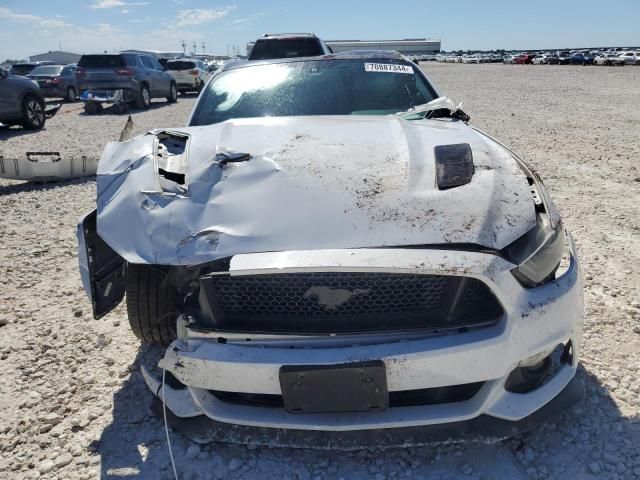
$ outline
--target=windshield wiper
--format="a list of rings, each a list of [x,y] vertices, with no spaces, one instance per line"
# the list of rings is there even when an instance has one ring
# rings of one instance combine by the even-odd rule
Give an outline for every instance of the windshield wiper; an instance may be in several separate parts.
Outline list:
[[[397,113],[398,116],[413,116],[417,115],[423,119],[446,118],[454,118],[466,122],[470,122],[470,116],[465,113],[461,108],[462,104],[455,105],[452,100],[446,97],[439,97],[430,102],[412,107],[406,111]]]

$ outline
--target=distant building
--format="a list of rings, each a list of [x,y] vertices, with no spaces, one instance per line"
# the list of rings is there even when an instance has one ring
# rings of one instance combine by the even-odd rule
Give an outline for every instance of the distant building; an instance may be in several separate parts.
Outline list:
[[[403,39],[401,40],[334,40],[326,41],[326,44],[336,53],[352,50],[393,50],[409,56],[418,55],[427,55],[439,53],[441,48],[441,40],[419,39]]]
[[[46,61],[50,61],[54,63],[63,65],[73,63],[77,63],[82,55],[74,53],[61,51],[48,51],[50,52],[34,55],[29,57],[31,62]]]
[[[185,57],[183,51],[170,51],[148,50],[138,50],[133,49],[129,50],[123,50],[119,53],[124,53],[145,54],[149,55],[158,59],[169,59],[181,57]]]
[[[187,57],[192,58],[197,58],[201,60],[208,61],[225,61],[230,59],[232,57],[230,57],[226,55],[217,55],[206,53],[200,53],[202,54],[188,55],[187,56]]]

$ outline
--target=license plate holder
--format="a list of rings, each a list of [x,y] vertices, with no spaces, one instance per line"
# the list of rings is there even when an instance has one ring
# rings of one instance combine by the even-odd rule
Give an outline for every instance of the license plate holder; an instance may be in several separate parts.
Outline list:
[[[382,360],[333,365],[293,366],[284,366],[280,368],[279,377],[285,409],[290,413],[326,413],[384,411],[389,404],[385,365]]]

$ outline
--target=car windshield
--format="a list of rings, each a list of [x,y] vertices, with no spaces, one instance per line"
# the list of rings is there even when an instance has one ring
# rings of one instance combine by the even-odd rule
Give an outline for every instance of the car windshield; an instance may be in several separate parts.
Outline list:
[[[168,61],[167,64],[168,70],[177,71],[181,71],[195,69],[197,65],[192,61]]]
[[[26,75],[29,73],[34,69],[34,65],[28,64],[16,64],[11,67],[10,72],[11,74],[16,75]]]
[[[29,75],[46,75],[50,76],[59,75],[63,68],[63,66],[40,66],[31,71]]]
[[[204,125],[217,123],[236,118],[318,115],[382,115],[405,111],[414,106],[427,103],[437,97],[433,88],[413,66],[406,62],[385,60],[335,60],[293,62],[247,66],[227,71],[217,75],[200,97],[190,125]]]

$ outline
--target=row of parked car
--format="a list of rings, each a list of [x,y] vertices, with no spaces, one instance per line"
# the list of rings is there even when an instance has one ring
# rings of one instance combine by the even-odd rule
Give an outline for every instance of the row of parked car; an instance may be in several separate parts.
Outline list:
[[[19,124],[29,129],[41,129],[46,121],[45,98],[61,98],[70,102],[80,99],[84,102],[87,113],[95,113],[101,110],[104,102],[117,104],[123,112],[131,101],[143,109],[149,108],[151,99],[165,97],[170,103],[176,102],[178,93],[199,92],[204,86],[211,75],[209,66],[199,59],[179,58],[160,61],[150,55],[121,53],[113,54],[83,55],[77,64],[57,65],[50,62],[31,62],[12,65],[8,69],[0,68],[0,123],[7,125]]]
[[[63,98],[68,101],[83,100],[86,113],[97,113],[103,109],[103,104],[113,104],[122,111],[127,111],[131,103],[142,109],[148,109],[152,98],[166,98],[169,103],[177,102],[178,93],[200,92],[221,63],[209,63],[197,58],[159,59],[151,55],[129,51],[113,54],[97,54],[83,55],[77,64],[65,65],[54,65],[49,62],[37,62],[16,64],[3,72],[3,90],[13,90],[10,107],[4,114],[0,109],[0,124],[23,124],[26,128],[37,129],[44,127],[45,116],[39,117],[37,122],[28,121],[28,109],[34,106],[40,112],[44,112],[44,99],[48,97]],[[331,52],[324,42],[313,34],[265,35],[257,40],[249,60],[323,55]],[[25,100],[29,94],[29,103]]]
[[[504,54],[472,54],[464,55],[444,54],[435,56],[437,61],[448,63],[490,63],[523,64],[598,65],[614,66],[619,65],[640,65],[640,51],[562,51],[552,52],[548,51],[534,53],[528,52]]]

